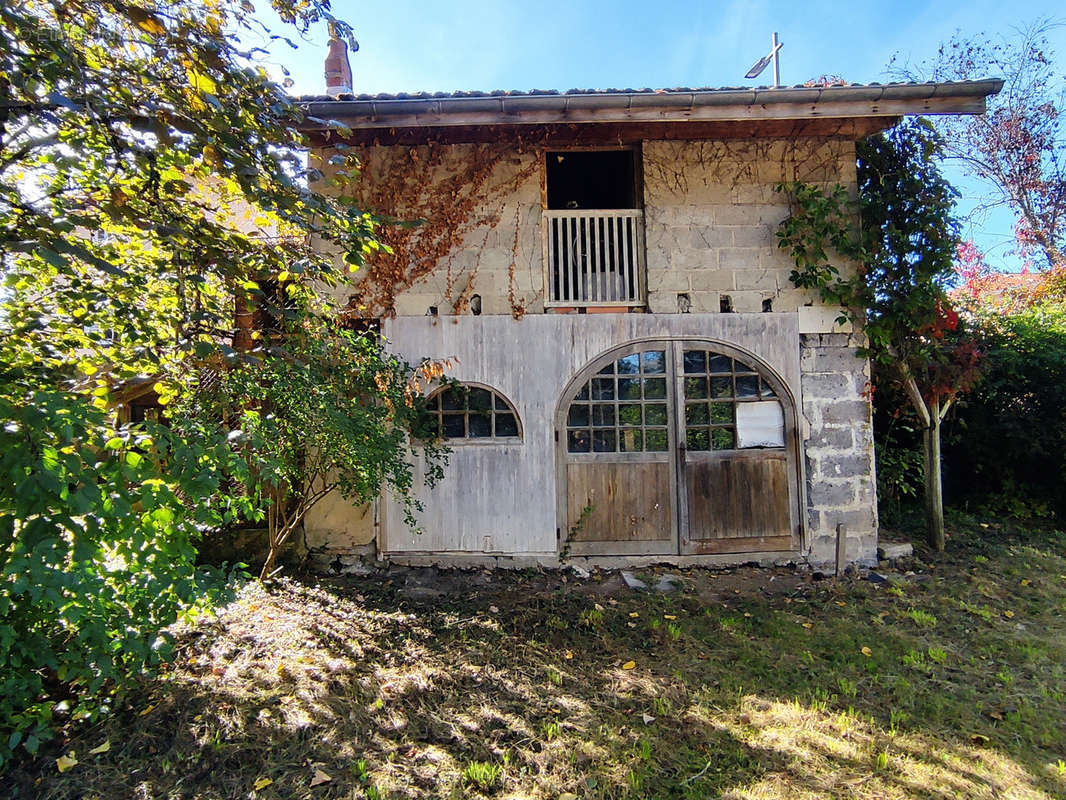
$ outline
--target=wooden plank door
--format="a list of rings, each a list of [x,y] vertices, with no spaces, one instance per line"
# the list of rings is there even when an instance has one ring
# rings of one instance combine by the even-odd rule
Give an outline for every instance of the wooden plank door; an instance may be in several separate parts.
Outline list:
[[[567,408],[561,445],[564,469],[566,515],[561,537],[574,555],[677,554],[676,461],[674,457],[676,436],[674,389],[669,344],[638,344],[611,354],[592,366],[594,373],[580,387]]]
[[[696,342],[677,343],[675,357],[676,370],[675,385],[678,452],[678,497],[681,522],[680,551],[684,554],[702,554],[788,551],[796,548],[794,457],[787,446],[791,434],[780,387],[740,354]]]

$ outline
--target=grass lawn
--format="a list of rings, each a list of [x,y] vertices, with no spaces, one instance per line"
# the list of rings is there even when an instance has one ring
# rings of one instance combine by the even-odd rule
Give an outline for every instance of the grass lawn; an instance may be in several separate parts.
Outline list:
[[[162,678],[147,682],[110,720],[78,731],[49,754],[0,778],[0,796],[54,798],[437,798],[485,796],[523,798],[1066,798],[1066,535],[961,519],[954,524],[947,555],[915,564],[916,576],[890,573],[893,583],[816,580],[784,570],[684,571],[685,587],[674,594],[604,593],[600,583],[542,572],[452,575],[446,594],[414,602],[404,591],[404,573],[338,581],[284,581],[265,589],[252,583],[216,617],[181,633],[179,657]],[[77,764],[60,773],[55,758],[72,752]]]

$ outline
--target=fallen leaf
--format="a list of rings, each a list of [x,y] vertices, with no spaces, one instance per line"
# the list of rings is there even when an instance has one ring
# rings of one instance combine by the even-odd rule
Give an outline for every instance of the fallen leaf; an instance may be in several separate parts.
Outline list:
[[[150,704],[140,712],[139,716],[145,716],[151,712],[155,708],[154,704]]]
[[[1003,611],[1003,615],[1009,619],[1009,618],[1013,618],[1015,616],[1014,612],[1010,610]]]
[[[328,783],[332,781],[332,777],[320,769],[316,769],[312,779],[310,783],[310,787],[314,787],[323,784]]]
[[[627,626],[631,628],[635,628],[637,627],[636,623],[631,622],[627,622]]]
[[[811,629],[813,626],[813,624],[809,622],[804,622],[801,626],[807,629]]]
[[[89,753],[91,755],[96,755],[105,753],[109,751],[111,746],[109,740],[106,740],[105,742],[97,747],[90,750]]]
[[[273,783],[272,779],[263,777],[257,779],[253,785],[254,790],[258,791],[265,788]]]
[[[630,618],[637,618],[639,617],[639,613],[637,612],[630,612],[629,615]]]
[[[747,618],[751,618],[752,616],[752,614],[747,612],[744,612],[743,616]]]
[[[622,667],[623,670],[633,670],[636,665],[635,661],[631,660],[623,664]]]
[[[594,609],[598,611],[605,611],[605,609],[601,604],[597,603],[594,604]]]
[[[973,744],[978,745],[987,745],[990,741],[988,737],[982,734],[971,734],[970,740]]]
[[[572,651],[567,650],[564,655],[565,660],[571,660],[573,659],[573,655]]]
[[[490,613],[496,614],[499,613],[499,608],[492,604],[489,608]]]
[[[1019,583],[1023,586],[1029,586],[1032,582],[1028,579],[1022,579]]]
[[[656,718],[645,713],[642,715],[642,719],[645,725],[647,725],[655,721]]]
[[[664,619],[669,620],[676,620],[677,616],[676,615],[668,614],[664,614]]]
[[[56,759],[57,768],[60,773],[62,773],[77,765],[80,762],[78,762],[74,751],[70,751],[67,755],[61,756]]]
[[[863,646],[860,651],[863,655],[868,657],[872,656],[872,649],[867,646]]]
[[[834,601],[837,606],[843,607],[847,605],[846,602],[842,601]]]
[[[559,795],[558,800],[578,800],[578,797],[575,793],[566,792]]]

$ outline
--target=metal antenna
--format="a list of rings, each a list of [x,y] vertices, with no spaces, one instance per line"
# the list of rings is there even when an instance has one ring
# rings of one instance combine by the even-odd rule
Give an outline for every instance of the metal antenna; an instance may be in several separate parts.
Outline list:
[[[768,65],[772,62],[774,79],[773,88],[779,88],[780,84],[779,51],[783,45],[778,41],[778,32],[772,33],[772,47],[770,53],[757,61],[745,75],[745,79],[753,79],[759,76]]]

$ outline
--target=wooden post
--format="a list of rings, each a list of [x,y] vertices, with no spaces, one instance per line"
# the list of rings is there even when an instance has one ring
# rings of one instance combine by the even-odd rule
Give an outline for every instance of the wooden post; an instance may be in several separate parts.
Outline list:
[[[835,573],[837,578],[842,577],[846,566],[846,551],[847,547],[846,536],[847,532],[845,523],[838,523],[837,528],[836,557],[836,569]]]

